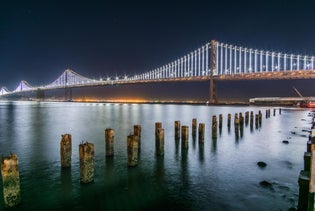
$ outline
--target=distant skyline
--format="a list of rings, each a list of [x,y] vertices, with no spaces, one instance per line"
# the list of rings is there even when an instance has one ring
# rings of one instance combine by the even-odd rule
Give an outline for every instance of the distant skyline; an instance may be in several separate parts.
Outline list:
[[[6,86],[11,90],[15,88],[22,79],[35,86],[49,83],[56,79],[65,69],[69,68],[85,76],[94,78],[145,72],[163,65],[197,48],[213,39],[226,43],[260,49],[311,55],[315,55],[314,28],[315,14],[315,0],[273,0],[250,1],[246,0],[232,1],[149,1],[145,2],[137,1],[126,2],[86,1],[1,1],[0,9],[0,86]]]

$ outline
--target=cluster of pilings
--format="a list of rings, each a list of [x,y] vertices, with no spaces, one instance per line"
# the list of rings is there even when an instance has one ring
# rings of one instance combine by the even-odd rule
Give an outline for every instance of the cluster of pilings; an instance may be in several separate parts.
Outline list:
[[[315,117],[313,117],[313,120],[311,130],[309,137],[309,139],[307,142],[307,150],[304,154],[304,169],[300,171],[300,174],[298,180],[299,187],[299,191],[298,210],[315,210],[315,203],[314,205],[315,199]]]
[[[20,185],[18,166],[18,156],[12,153],[10,156],[2,157],[1,169],[5,207],[13,207],[19,204],[21,200]],[[88,142],[81,143],[79,145],[80,173],[80,183],[90,183],[94,181],[94,144]],[[141,125],[134,125],[134,133],[127,136],[127,151],[128,157],[127,166],[133,167],[138,165],[138,158],[141,146]],[[239,133],[242,137],[244,126],[249,125],[252,130],[255,122],[256,129],[262,126],[262,114],[260,110],[257,115],[255,113],[255,121],[253,111],[249,112],[247,111],[244,118],[242,113],[235,113],[234,118],[234,123],[235,135],[238,139]],[[300,197],[302,197],[304,192],[303,191],[309,183],[310,173],[306,173],[310,171],[309,163],[313,160],[315,161],[315,157],[311,159],[312,148],[315,153],[315,122],[313,128],[308,145],[308,151],[305,155],[305,169],[301,172],[299,181],[300,185]],[[62,168],[71,168],[72,144],[71,134],[61,134],[60,149],[60,159]],[[189,146],[189,126],[185,125],[181,126],[181,122],[178,120],[174,122],[175,136],[175,140],[181,140],[181,146],[182,150],[188,150]],[[164,156],[164,130],[161,122],[155,122],[155,138],[156,156]],[[105,149],[106,157],[114,157],[114,129],[110,128],[105,128]],[[201,123],[197,124],[197,118],[192,118],[192,138],[196,140],[198,130],[198,140],[200,144],[204,144],[205,132],[205,123]],[[218,134],[217,133],[219,127],[219,134],[221,134],[223,125],[223,115],[219,113],[218,123],[216,114],[212,116],[212,138],[216,139]],[[227,116],[227,123],[228,131],[230,131],[231,125],[231,115],[230,112]],[[270,118],[270,109],[266,109],[266,118]],[[314,198],[314,190],[312,193],[312,201]],[[276,109],[274,109],[274,115],[276,115]],[[279,114],[281,114],[281,109],[279,109]],[[302,202],[299,206],[303,206]]]

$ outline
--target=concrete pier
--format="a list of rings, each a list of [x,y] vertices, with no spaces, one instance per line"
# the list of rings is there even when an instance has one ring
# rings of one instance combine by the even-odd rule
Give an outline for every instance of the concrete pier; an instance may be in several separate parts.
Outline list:
[[[134,135],[131,135],[127,136],[127,145],[128,161],[128,165],[129,167],[133,167],[138,165],[138,153],[139,141],[139,137]]]
[[[174,122],[175,130],[175,137],[176,141],[178,139],[180,139],[180,135],[181,129],[180,131],[181,125],[180,121],[176,121]]]
[[[157,129],[156,142],[156,154],[159,156],[163,156],[164,154],[164,130],[163,128],[159,128]]]
[[[114,129],[110,128],[106,128],[105,131],[105,140],[106,152],[106,156],[109,157],[110,157],[114,156]]]
[[[81,143],[79,146],[80,167],[80,179],[81,183],[89,183],[94,181],[94,144],[86,142],[85,143]]]
[[[189,135],[189,127],[184,125],[184,126],[181,127],[181,133],[182,145],[182,149],[188,149],[189,143],[188,145]]]
[[[70,167],[71,165],[72,147],[72,138],[70,134],[65,134],[61,135],[62,138],[60,142],[60,148],[61,166],[63,168]]]
[[[11,207],[17,206],[21,201],[20,180],[19,176],[18,163],[18,159],[17,155],[13,154],[10,154],[12,155],[6,157],[2,157],[1,164],[1,171],[3,188],[4,206],[8,208]]]

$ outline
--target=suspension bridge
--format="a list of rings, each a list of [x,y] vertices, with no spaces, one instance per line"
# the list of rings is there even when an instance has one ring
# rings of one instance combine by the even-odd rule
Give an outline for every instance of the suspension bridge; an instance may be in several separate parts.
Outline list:
[[[124,84],[147,83],[186,81],[209,81],[209,103],[217,103],[216,82],[222,80],[265,80],[298,79],[315,79],[315,57],[307,55],[293,54],[254,49],[227,44],[212,40],[204,45],[169,63],[155,69],[131,76],[121,76],[102,78],[98,80],[83,76],[69,69],[65,70],[56,80],[49,84],[41,86],[32,86],[26,81],[22,80],[14,90],[10,91],[6,87],[2,87],[0,91],[0,97],[8,96],[18,94],[25,92],[33,92],[42,93],[46,90],[65,89],[65,96],[66,100],[72,100],[72,88],[114,85]]]

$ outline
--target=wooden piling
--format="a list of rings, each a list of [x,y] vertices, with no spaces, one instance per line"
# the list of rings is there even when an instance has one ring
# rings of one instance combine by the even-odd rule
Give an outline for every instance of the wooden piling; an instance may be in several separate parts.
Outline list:
[[[181,126],[181,133],[182,145],[182,149],[188,149],[189,132],[189,127],[184,125],[185,126]]]
[[[63,168],[70,167],[71,165],[72,146],[72,139],[70,134],[65,134],[61,135],[62,138],[60,142],[60,148],[61,166]]]
[[[279,108],[279,114],[281,115],[282,110],[283,109]]]
[[[244,126],[244,118],[242,114],[243,113],[239,113],[239,123],[241,130]]]
[[[105,140],[106,152],[106,156],[109,157],[113,156],[114,154],[114,129],[110,128],[106,128],[105,131]]]
[[[240,130],[239,131],[240,127],[240,122],[238,117],[236,113],[234,119],[234,124],[235,138],[238,139],[239,138],[239,134]]]
[[[227,119],[227,125],[229,129],[231,125],[231,114],[229,112]]]
[[[159,156],[163,156],[164,154],[164,130],[163,128],[159,128],[157,129],[156,144],[156,154]]]
[[[94,181],[94,144],[86,142],[85,143],[81,143],[79,146],[80,167],[80,179],[81,183],[89,183]]]
[[[222,128],[223,119],[223,115],[221,114],[219,114],[219,128]]]
[[[257,114],[255,114],[255,125],[257,129],[259,125],[259,115]]]
[[[141,142],[141,125],[134,125],[134,135],[139,137],[138,140],[138,150],[140,154]]]
[[[276,116],[276,109],[273,109],[273,116]]]
[[[253,129],[254,119],[254,115],[252,110],[250,113],[250,125],[251,131]]]
[[[176,121],[174,122],[175,130],[175,138],[176,140],[180,138],[180,131],[181,125],[180,121]]]
[[[204,143],[204,139],[205,125],[204,123],[199,123],[198,132],[198,139],[199,143]]]
[[[266,120],[268,117],[268,109],[266,109],[265,114]]]
[[[249,111],[245,112],[245,124],[247,127],[249,120],[249,112],[247,112]]]
[[[195,118],[193,119],[192,120],[192,136],[195,137],[196,137],[197,125],[197,119]]]
[[[213,115],[212,118],[212,138],[217,138],[217,119],[215,115]]]
[[[158,135],[158,129],[162,128],[162,123],[160,122],[156,122],[155,125],[155,135],[156,139]]]
[[[3,188],[4,206],[8,208],[11,207],[17,206],[21,202],[20,183],[19,173],[18,166],[18,159],[17,155],[11,153],[10,156],[4,157],[2,157],[1,164],[1,171]]]
[[[307,171],[303,171],[303,169],[300,173],[298,180],[299,188],[299,193],[298,206],[298,210],[307,210],[308,204],[309,186],[310,179],[309,176],[309,172]]]
[[[128,162],[128,166],[130,167],[137,166],[138,164],[138,151],[139,141],[139,137],[134,135],[131,135],[127,136],[127,144]]]

